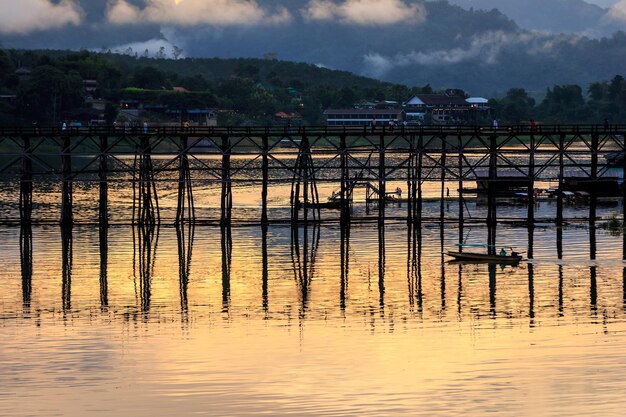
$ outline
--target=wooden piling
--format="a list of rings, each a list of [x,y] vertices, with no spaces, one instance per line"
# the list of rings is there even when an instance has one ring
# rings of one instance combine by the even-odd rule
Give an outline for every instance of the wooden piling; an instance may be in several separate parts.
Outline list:
[[[422,219],[423,200],[422,199],[422,180],[423,158],[424,147],[423,142],[423,133],[420,133],[418,140],[418,148],[417,171],[417,191],[416,206],[414,210],[414,214],[417,218],[418,223],[421,225]]]
[[[62,140],[61,159],[62,183],[62,190],[61,217],[60,221],[61,225],[68,226],[73,223],[73,210],[72,205],[73,199],[72,174],[71,147],[70,142],[70,136],[64,136],[60,139]]]
[[[447,141],[445,136],[441,136],[441,155],[440,159],[441,171],[441,175],[440,206],[440,212],[439,219],[442,224],[444,222],[445,214],[445,208],[444,210],[445,202],[445,187],[446,175],[447,145]]]
[[[597,199],[598,191],[597,193],[598,183],[598,164],[599,142],[599,133],[593,132],[591,136],[591,180],[593,184],[590,195],[589,217],[590,227],[595,227],[595,221],[597,214]]]
[[[191,179],[191,173],[189,164],[188,147],[188,135],[184,135],[180,137],[179,145],[178,166],[178,171],[179,175],[178,180],[178,189],[177,198],[178,196],[176,219],[176,225],[185,221],[192,223],[195,221],[195,208],[193,196],[193,189]]]
[[[623,260],[626,260],[626,137],[623,133],[621,136],[622,140],[622,168],[623,172],[622,193],[622,218],[623,252]]]
[[[268,194],[269,170],[269,139],[267,134],[262,135],[262,179],[261,202],[261,221],[264,225],[268,223],[268,206],[267,208]]]
[[[458,149],[458,196],[459,200],[458,201],[459,205],[458,207],[459,211],[458,214],[459,222],[459,226],[462,227],[464,220],[464,196],[463,192],[464,182],[464,172],[463,168],[464,162],[464,147],[463,140],[460,134],[458,137],[459,148]],[[462,241],[458,242],[462,244]]]
[[[108,210],[108,157],[108,136],[100,136],[100,143],[99,168],[98,170],[99,190],[99,225],[102,227],[107,227],[109,219]]]
[[[529,150],[528,182],[527,196],[528,202],[527,221],[530,223],[534,223],[535,203],[535,195],[534,191],[535,177],[535,151],[536,147],[534,134],[531,133],[530,137]]]
[[[379,191],[378,202],[378,209],[379,219],[383,219],[385,215],[386,191],[386,178],[385,155],[385,137],[384,133],[379,136],[379,147],[378,186]]]
[[[349,220],[349,197],[348,193],[349,187],[349,182],[350,178],[348,168],[348,160],[346,140],[346,135],[342,134],[340,137],[340,177],[341,184],[340,185],[340,194],[341,210],[340,221],[342,225],[346,224]]]
[[[232,187],[230,177],[230,156],[231,152],[230,147],[230,137],[225,135],[221,139],[222,162],[221,177],[222,190],[221,191],[221,214],[220,223],[223,225],[229,225],[231,221],[232,201]]]
[[[559,134],[559,145],[558,149],[559,155],[559,171],[558,182],[557,205],[557,211],[556,215],[557,225],[562,228],[563,218],[563,195],[564,173],[564,164],[565,142],[565,134]]]
[[[496,206],[496,195],[495,191],[497,178],[497,136],[493,133],[490,137],[489,160],[488,205],[487,223],[488,229],[488,249],[489,253],[495,253],[495,230],[497,221]]]
[[[20,191],[19,207],[20,217],[20,221],[22,225],[30,224],[32,220],[33,177],[32,156],[32,152],[30,136],[26,135],[22,137],[22,163],[21,168]]]

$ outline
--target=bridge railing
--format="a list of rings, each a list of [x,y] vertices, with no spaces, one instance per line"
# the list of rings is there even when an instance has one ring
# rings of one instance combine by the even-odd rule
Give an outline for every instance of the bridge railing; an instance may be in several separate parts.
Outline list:
[[[529,134],[533,133],[542,134],[567,133],[572,134],[581,134],[602,133],[623,134],[626,130],[626,124],[611,124],[607,126],[603,124],[544,124],[533,126],[526,124],[517,124],[513,125],[502,125],[496,128],[488,125],[456,126],[431,125],[367,126],[273,126],[255,126],[239,127],[229,126],[219,127],[193,126],[189,127],[179,126],[149,126],[145,128],[141,126],[130,127],[120,126],[70,126],[66,128],[51,126],[12,126],[0,127],[0,136],[20,136],[24,135],[37,136],[90,135],[147,135],[210,136],[235,135],[258,136],[302,135],[307,134],[342,135],[340,134],[356,135],[387,134],[391,135],[400,133],[415,134],[484,134],[488,133],[501,134]]]

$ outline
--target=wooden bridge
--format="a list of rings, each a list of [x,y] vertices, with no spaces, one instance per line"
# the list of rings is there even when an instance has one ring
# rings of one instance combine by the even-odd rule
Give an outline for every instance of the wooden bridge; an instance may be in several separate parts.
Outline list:
[[[587,219],[594,222],[602,185],[611,182],[618,185],[616,199],[626,196],[626,187],[622,187],[626,125],[599,126],[595,125],[545,126],[532,129],[528,126],[480,127],[379,127],[375,130],[363,127],[241,128],[183,128],[169,127],[128,129],[108,127],[58,129],[33,127],[0,128],[0,181],[6,196],[15,192],[17,205],[13,211],[10,200],[0,215],[0,222],[28,224],[42,221],[34,209],[33,194],[41,187],[60,187],[60,209],[55,220],[63,225],[75,224],[74,201],[78,184],[93,193],[98,202],[97,216],[86,221],[106,225],[115,222],[142,224],[197,222],[229,224],[233,221],[233,187],[253,185],[260,198],[258,217],[244,220],[261,223],[338,220],[345,223],[359,218],[352,211],[353,191],[357,184],[370,183],[377,199],[375,220],[387,219],[388,185],[405,188],[401,202],[406,209],[401,216],[395,215],[411,223],[425,221],[423,187],[427,183],[439,183],[440,216],[428,220],[466,222],[464,206],[470,190],[480,184],[488,215],[470,220],[495,225],[497,221],[498,186],[512,178],[522,180],[525,204],[528,208],[524,221],[535,223],[536,184],[554,183],[556,208],[552,221],[564,222],[564,183],[569,176],[587,184],[589,213]],[[109,187],[122,183],[133,187],[126,218],[112,220],[109,211]],[[290,186],[288,210],[272,212],[268,207],[268,192],[274,185]],[[220,194],[213,215],[199,215],[195,205],[198,193],[208,189]],[[177,194],[175,216],[163,217],[159,199],[165,187],[173,188]],[[458,209],[452,218],[444,207],[450,184],[457,190]],[[337,189],[332,213],[318,188],[321,183]]]

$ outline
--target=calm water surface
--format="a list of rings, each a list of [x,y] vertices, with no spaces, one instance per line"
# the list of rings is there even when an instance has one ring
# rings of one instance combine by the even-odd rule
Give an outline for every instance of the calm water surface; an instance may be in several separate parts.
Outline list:
[[[332,224],[293,233],[289,226],[231,228],[200,227],[180,233],[174,228],[144,231],[127,227],[111,227],[105,235],[92,226],[76,226],[70,233],[53,226],[33,226],[31,248],[28,230],[7,227],[0,229],[1,266],[0,273],[0,415],[12,416],[327,415],[531,415],[535,416],[624,415],[626,375],[625,265],[621,262],[621,238],[599,229],[595,233],[596,254],[589,251],[594,237],[586,227],[564,228],[562,261],[558,259],[555,228],[537,227],[530,236],[526,228],[499,227],[497,240],[532,252],[532,260],[517,267],[448,264],[440,251],[453,248],[459,237],[458,227],[425,224],[421,234],[409,232],[405,223],[387,223],[381,248],[376,225],[354,225],[347,234]],[[482,226],[463,230],[463,240],[483,243],[487,233]]]

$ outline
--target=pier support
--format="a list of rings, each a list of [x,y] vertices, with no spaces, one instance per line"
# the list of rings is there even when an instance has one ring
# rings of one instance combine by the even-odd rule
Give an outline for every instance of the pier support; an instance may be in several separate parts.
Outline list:
[[[230,146],[230,136],[222,136],[221,145],[222,156],[221,179],[221,199],[220,206],[221,210],[220,225],[225,226],[230,225],[232,212],[232,185],[230,175],[230,155],[231,151]]]
[[[591,180],[593,184],[590,195],[589,217],[590,227],[595,227],[595,222],[597,214],[598,178],[598,164],[599,142],[599,134],[595,131],[591,136]]]
[[[99,166],[98,172],[99,186],[99,223],[100,227],[107,227],[109,221],[108,206],[108,177],[107,179],[108,171],[108,136],[100,136],[100,143]]]
[[[531,134],[530,137],[529,149],[528,184],[527,196],[528,202],[527,220],[529,224],[534,224],[535,218],[534,216],[535,212],[535,195],[534,191],[535,177],[535,153],[536,147],[534,134]]]
[[[297,159],[295,164],[292,184],[290,201],[292,210],[291,221],[296,224],[299,220],[299,210],[303,209],[303,219],[306,223],[309,219],[309,208],[313,216],[313,220],[319,220],[321,214],[319,204],[319,196],[317,188],[314,165],[311,153],[310,144],[307,136],[303,134]]]
[[[340,179],[341,183],[340,188],[341,216],[340,221],[342,226],[349,222],[350,212],[351,193],[350,191],[352,188],[349,183],[350,179],[348,164],[348,158],[346,140],[346,135],[342,134],[340,137]]]
[[[188,136],[181,136],[179,144],[178,169],[179,173],[178,180],[178,191],[177,195],[178,199],[177,203],[176,224],[179,224],[188,221],[191,223],[195,222],[195,209],[193,195],[193,189],[191,179],[191,175],[188,156]]]
[[[20,197],[19,201],[20,223],[23,225],[27,225],[31,223],[32,219],[33,175],[31,141],[29,136],[23,136],[22,141],[22,160],[20,184]]]
[[[564,165],[565,143],[565,134],[559,134],[559,144],[558,148],[559,156],[559,171],[558,182],[557,205],[556,221],[558,228],[562,227],[563,221],[563,195],[564,173]]]
[[[262,135],[262,180],[261,203],[261,221],[265,226],[268,222],[268,206],[267,208],[268,194],[269,170],[269,139],[267,134]]]
[[[62,187],[61,191],[62,195],[61,212],[61,217],[60,222],[62,226],[70,226],[73,222],[73,197],[72,174],[72,166],[71,153],[70,136],[64,136],[60,139],[62,140],[61,159],[62,183]]]
[[[134,197],[133,210],[133,223],[141,225],[145,224],[153,226],[160,224],[160,214],[157,191],[154,176],[155,171],[152,162],[152,149],[148,135],[142,135],[140,139],[140,147],[136,155],[133,173],[133,193]]]
[[[497,219],[496,195],[497,177],[497,136],[494,134],[490,136],[489,161],[488,202],[487,224],[488,230],[488,251],[491,255],[495,253],[495,234]]]
[[[385,135],[381,134],[379,138],[378,173],[378,188],[379,192],[378,199],[378,212],[379,220],[384,219],[385,214],[386,192],[386,178],[385,155]]]

